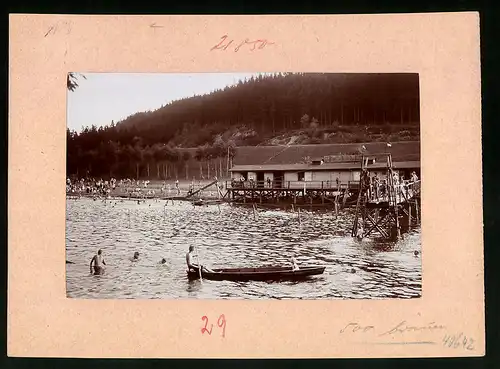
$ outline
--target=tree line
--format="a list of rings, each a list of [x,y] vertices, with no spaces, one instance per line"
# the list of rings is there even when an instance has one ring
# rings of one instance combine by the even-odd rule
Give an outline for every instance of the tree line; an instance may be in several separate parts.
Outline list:
[[[227,176],[234,156],[236,147],[233,142],[224,142],[220,139],[215,141],[212,145],[206,144],[195,149],[175,147],[171,144],[163,144],[145,145],[142,139],[136,136],[131,144],[123,144],[114,140],[101,141],[97,147],[93,147],[80,142],[81,136],[67,129],[67,170],[68,176],[85,177],[119,178],[190,179],[194,178],[205,179]],[[101,129],[92,126],[88,132],[98,135]]]

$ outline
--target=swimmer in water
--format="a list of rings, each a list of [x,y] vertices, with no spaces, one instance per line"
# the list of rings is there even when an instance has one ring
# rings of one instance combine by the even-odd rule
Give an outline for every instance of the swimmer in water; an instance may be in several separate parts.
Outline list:
[[[129,259],[134,262],[135,262],[139,260],[139,254],[140,256],[139,252],[136,251],[133,256],[133,257]]]
[[[104,273],[104,267],[101,265],[106,265],[105,261],[102,255],[102,251],[103,250],[99,249],[97,255],[96,255],[91,259],[90,266],[90,273],[95,272],[92,274],[97,275],[105,274]],[[92,267],[93,265],[93,269],[92,271]]]
[[[160,264],[165,264],[166,263],[166,259],[164,258],[162,258],[160,262]]]
[[[356,236],[358,240],[362,240],[363,238],[364,231],[362,226],[360,225],[357,231],[357,232]]]

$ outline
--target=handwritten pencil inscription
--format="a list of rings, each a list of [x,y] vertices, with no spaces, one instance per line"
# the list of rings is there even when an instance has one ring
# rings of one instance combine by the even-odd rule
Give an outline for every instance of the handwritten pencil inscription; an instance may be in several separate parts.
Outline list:
[[[59,32],[63,32],[66,34],[70,34],[72,29],[72,22],[70,21],[57,21],[56,23],[50,26],[44,35],[44,37],[54,35]]]
[[[446,347],[453,348],[455,349],[460,347],[466,350],[474,350],[474,343],[475,343],[474,339],[465,335],[461,332],[458,334],[451,335],[447,334],[443,337],[443,345]]]
[[[379,336],[392,335],[397,334],[401,334],[407,332],[413,332],[426,331],[431,332],[437,330],[445,329],[446,327],[442,325],[439,325],[434,322],[432,322],[427,325],[418,326],[410,325],[405,321],[403,321],[398,324],[392,328],[380,334]]]
[[[236,41],[233,39],[228,38],[228,35],[223,35],[218,43],[213,46],[209,51],[220,50],[225,51],[229,49],[237,53],[241,49],[246,49],[250,51],[261,50],[265,48],[269,45],[274,45],[275,43],[265,39],[250,40],[249,37],[242,41]]]
[[[380,336],[391,336],[400,335],[404,333],[411,332],[420,332],[424,331],[431,332],[437,330],[441,330],[446,328],[445,326],[431,322],[426,325],[415,325],[409,324],[405,321],[402,321],[388,329],[387,328],[379,329],[372,325],[364,326],[356,322],[349,323],[344,327],[340,331],[340,333],[364,333],[371,332],[376,333]]]
[[[367,326],[361,326],[360,324],[356,323],[348,323],[344,328],[340,330],[340,333],[349,332],[354,333],[360,331],[364,333],[365,332],[375,329],[375,327],[371,325]]]
[[[396,324],[388,327],[377,327],[373,325],[363,325],[356,322],[350,322],[340,329],[339,333],[344,335],[370,337],[375,340],[372,342],[365,342],[363,343],[378,344],[404,345],[413,344],[437,344],[433,340],[423,339],[421,334],[419,334],[418,340],[414,340],[412,336],[415,334],[420,333],[424,333],[424,337],[428,335],[431,336],[436,332],[441,332],[447,328],[443,325],[432,322],[425,324],[411,324],[404,320]],[[379,341],[380,338],[384,341]]]

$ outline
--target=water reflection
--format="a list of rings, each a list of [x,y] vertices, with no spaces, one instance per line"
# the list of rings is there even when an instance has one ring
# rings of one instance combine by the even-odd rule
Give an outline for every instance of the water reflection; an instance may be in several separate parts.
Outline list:
[[[278,210],[259,211],[255,219],[252,209],[224,205],[195,207],[187,203],[177,202],[165,205],[165,201],[150,201],[139,204],[129,201],[93,201],[89,199],[67,200],[66,231],[67,260],[76,264],[66,264],[68,296],[82,298],[207,298],[230,299],[304,299],[417,297],[421,295],[421,260],[413,254],[415,250],[420,251],[420,229],[414,229],[398,242],[370,240],[358,241],[349,236],[353,212],[347,211],[337,216],[330,212],[316,213],[303,211],[299,223],[297,214]],[[201,262],[212,267],[254,267],[266,265],[289,265],[292,255],[300,265],[313,264],[326,266],[325,273],[306,281],[273,283],[262,282],[188,281],[186,277],[185,255],[190,244],[197,246]],[[88,265],[97,248],[102,248],[108,265],[104,276],[90,276]],[[129,260],[137,250],[141,255],[137,263]],[[166,259],[166,264],[159,264],[162,258]]]

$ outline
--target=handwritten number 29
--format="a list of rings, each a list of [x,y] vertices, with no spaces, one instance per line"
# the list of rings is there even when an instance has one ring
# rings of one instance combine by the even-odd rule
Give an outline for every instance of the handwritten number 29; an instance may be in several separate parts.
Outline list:
[[[222,337],[225,337],[226,320],[224,314],[221,314],[218,319],[217,322],[217,326],[222,329]],[[212,334],[213,326],[213,324],[210,324],[210,329],[207,328],[209,320],[207,316],[203,316],[201,319],[205,322],[205,327],[201,328],[201,332],[202,334],[207,333],[210,335]]]

